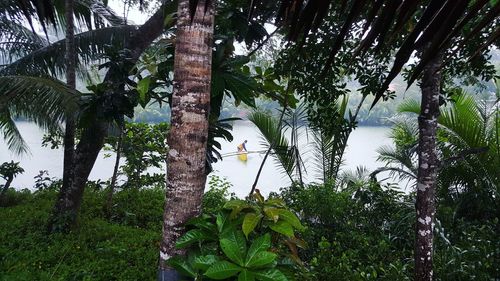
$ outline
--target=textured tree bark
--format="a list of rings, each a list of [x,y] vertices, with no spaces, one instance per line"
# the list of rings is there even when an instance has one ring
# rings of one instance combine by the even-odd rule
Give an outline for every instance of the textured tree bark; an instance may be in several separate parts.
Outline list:
[[[94,164],[97,158],[98,154],[104,143],[104,140],[107,134],[107,124],[96,120],[91,126],[83,131],[81,139],[76,148],[74,171],[73,179],[71,185],[66,189],[61,189],[58,196],[51,219],[49,221],[49,232],[68,232],[75,224],[81,203],[86,182]]]
[[[177,30],[174,67],[174,89],[172,101],[172,115],[171,128],[168,135],[169,152],[168,157],[166,204],[163,219],[163,234],[160,249],[159,280],[175,280],[175,270],[171,269],[166,263],[169,258],[175,255],[184,254],[184,250],[176,249],[175,245],[176,239],[184,233],[184,222],[200,213],[202,197],[206,180],[205,167],[208,132],[208,118],[210,107],[210,92],[212,49],[214,18],[214,1],[200,0],[195,8],[193,19],[190,15],[189,0],[180,0],[178,6]]]
[[[417,220],[416,224],[415,261],[415,281],[431,281],[433,278],[433,228],[436,209],[435,202],[435,187],[438,170],[438,163],[436,143],[437,120],[439,116],[439,98],[441,83],[441,75],[442,55],[440,54],[429,63],[424,70],[421,85],[421,91],[422,95],[420,116],[418,117],[419,129],[419,147],[418,154],[419,156],[417,178],[417,191],[416,208]]]
[[[73,16],[74,4],[74,0],[65,0],[65,7],[66,31],[65,47],[66,73],[66,82],[68,87],[75,90],[75,75],[76,53],[74,38],[74,20]],[[64,141],[64,152],[63,175],[62,189],[67,190],[71,184],[73,172],[75,137],[75,122],[74,117],[70,115],[66,119]]]

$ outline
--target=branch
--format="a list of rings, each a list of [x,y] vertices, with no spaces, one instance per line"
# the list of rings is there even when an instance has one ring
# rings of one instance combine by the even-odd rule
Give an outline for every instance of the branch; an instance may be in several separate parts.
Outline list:
[[[388,171],[394,171],[408,176],[414,179],[416,179],[416,175],[413,174],[400,168],[392,167],[382,167],[375,170],[369,175],[372,179],[376,180],[376,175],[381,172]]]
[[[272,36],[280,29],[281,25],[280,26],[276,26],[278,27],[270,34],[260,43],[257,46],[257,47],[247,54],[248,57],[252,56],[252,55],[267,43]]]
[[[473,148],[461,151],[455,156],[447,158],[441,161],[441,168],[447,167],[451,165],[453,161],[465,160],[466,157],[470,155],[479,154],[487,152],[490,149],[487,147],[480,147],[478,148]]]
[[[174,20],[166,26],[165,23],[165,18],[169,10],[175,11],[177,1],[165,1],[155,14],[148,19],[144,24],[140,26],[137,30],[131,37],[129,41],[129,48],[131,49],[133,58],[137,60],[147,47],[149,47],[152,42],[162,34],[166,27],[170,27],[174,25],[176,21]]]

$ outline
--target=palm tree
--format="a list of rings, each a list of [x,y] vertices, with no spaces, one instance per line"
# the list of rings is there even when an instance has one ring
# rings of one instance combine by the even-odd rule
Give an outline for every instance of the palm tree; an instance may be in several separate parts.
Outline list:
[[[96,55],[104,52],[106,46],[120,40],[122,48],[130,50],[130,57],[126,58],[132,66],[142,53],[163,31],[165,26],[163,24],[171,3],[165,3],[143,26],[114,26],[87,31],[76,35],[75,42],[79,51],[79,61],[77,65],[77,73],[85,73],[84,68],[79,66],[96,59]],[[62,230],[67,230],[75,222],[87,179],[99,152],[102,147],[104,139],[107,134],[107,121],[94,118],[88,127],[84,129],[79,143],[76,148],[75,155],[74,178],[70,188],[61,191],[58,202],[53,215],[55,221],[59,221],[57,217],[65,221],[59,224]],[[0,69],[1,75],[19,74],[24,73],[30,75],[50,74],[56,76],[64,73],[65,68],[64,53],[65,39],[55,43],[37,49],[20,58],[16,57],[14,62]],[[126,81],[128,70],[123,73],[117,73],[117,70],[109,70],[105,78],[105,83],[119,87]],[[15,126],[10,115],[8,124]],[[16,100],[10,100],[11,108],[15,104]],[[11,90],[8,85],[3,89],[6,91]],[[112,87],[107,91],[114,91]],[[93,44],[88,44],[90,39]]]
[[[438,119],[437,140],[439,171],[437,177],[437,191],[444,204],[450,205],[456,208],[457,217],[467,217],[478,219],[491,216],[488,206],[495,205],[493,197],[500,186],[500,177],[498,173],[498,166],[500,162],[499,150],[500,118],[498,106],[499,102],[498,98],[494,101],[476,101],[472,96],[461,89],[457,89],[452,97],[453,101],[450,106],[441,109],[441,113]],[[396,145],[395,149],[384,147],[379,150],[379,159],[387,163],[387,167],[379,169],[376,171],[389,170],[394,171],[397,176],[404,179],[415,180],[417,171],[415,160],[418,149],[418,141],[415,136],[417,125],[415,118],[404,118],[395,121],[392,135]],[[416,114],[420,113],[420,105],[418,101],[410,100],[403,103],[399,108],[401,112]],[[484,204],[490,200],[491,204]],[[475,212],[470,210],[483,210]]]
[[[66,71],[66,83],[69,88],[74,90],[76,87],[76,82],[75,67],[77,55],[74,40],[74,20],[73,16],[74,10],[74,0],[65,0],[66,39],[65,49]],[[65,122],[64,147],[63,178],[62,189],[67,189],[71,184],[73,176],[74,155],[75,137],[75,119],[73,115],[68,115]]]
[[[199,214],[201,210],[201,201],[206,179],[205,167],[206,159],[206,147],[208,135],[208,118],[210,107],[210,95],[212,52],[212,45],[214,26],[214,1],[208,0],[201,0],[192,7],[189,0],[180,0],[178,4],[176,41],[174,71],[174,90],[172,100],[172,115],[171,128],[167,138],[169,146],[167,177],[167,190],[163,226],[163,234],[160,249],[159,280],[174,280],[178,278],[176,271],[167,265],[169,258],[185,252],[175,247],[175,242],[184,232],[184,223],[189,219]]]

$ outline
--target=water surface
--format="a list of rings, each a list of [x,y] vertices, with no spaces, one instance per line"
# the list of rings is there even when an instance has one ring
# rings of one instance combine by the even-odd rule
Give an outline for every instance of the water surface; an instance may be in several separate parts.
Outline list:
[[[0,138],[0,163],[12,160],[21,162],[21,166],[25,169],[25,173],[15,178],[12,185],[17,189],[30,188],[34,185],[34,177],[42,170],[48,170],[50,177],[62,178],[63,154],[62,149],[53,150],[47,147],[41,147],[41,139],[44,133],[35,124],[26,122],[17,122],[18,127],[22,135],[30,147],[31,154],[19,156],[9,152],[2,138]],[[345,162],[343,169],[354,169],[361,164],[371,170],[381,166],[376,160],[377,155],[376,149],[383,145],[390,145],[391,141],[387,136],[390,128],[384,127],[359,127],[351,135],[344,158]],[[239,161],[236,156],[226,156],[223,160],[214,164],[214,174],[226,178],[233,186],[231,191],[242,197],[249,192],[265,153],[250,153],[246,162]],[[249,122],[240,122],[235,124],[233,133],[234,139],[233,143],[221,142],[223,155],[234,153],[237,145],[245,140],[248,140],[247,147],[248,151],[261,151],[265,150],[257,129]],[[291,182],[288,178],[276,164],[274,159],[269,157],[264,167],[257,186],[265,195],[272,191],[278,191],[280,187],[287,186]],[[315,170],[312,157],[312,148],[307,137],[304,132],[300,138],[300,150],[306,165],[307,173],[304,177],[306,182],[317,181],[318,175]],[[111,177],[114,163],[114,157],[104,158],[105,153],[101,152],[90,176],[92,180],[106,180]]]

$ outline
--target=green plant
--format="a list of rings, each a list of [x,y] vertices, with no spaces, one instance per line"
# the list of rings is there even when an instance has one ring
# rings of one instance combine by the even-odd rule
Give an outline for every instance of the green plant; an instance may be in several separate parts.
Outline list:
[[[257,191],[252,200],[230,200],[224,206],[224,210],[216,214],[206,214],[191,220],[188,225],[192,228],[178,239],[176,245],[179,248],[187,249],[188,253],[187,257],[177,256],[168,261],[180,272],[196,280],[228,280],[237,276],[238,280],[288,280],[293,278],[290,269],[295,266],[302,264],[297,253],[297,247],[305,247],[303,241],[295,236],[295,230],[302,231],[304,228],[295,214],[287,208],[282,200],[274,198],[265,200]]]
[[[10,162],[5,162],[0,165],[0,177],[4,179],[6,181],[2,188],[0,192],[0,202],[1,204],[3,200],[5,195],[9,188],[14,178],[19,174],[20,174],[24,173],[24,169],[19,166],[19,162],[16,162],[12,161]]]

